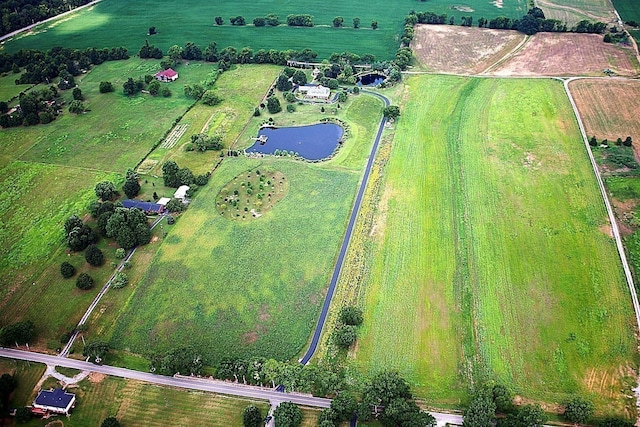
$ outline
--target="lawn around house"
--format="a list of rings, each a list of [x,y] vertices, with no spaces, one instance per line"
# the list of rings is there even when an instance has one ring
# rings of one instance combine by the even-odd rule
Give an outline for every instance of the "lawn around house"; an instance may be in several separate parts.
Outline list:
[[[570,107],[559,82],[423,76],[407,78],[409,97],[397,128],[375,225],[373,260],[364,299],[365,320],[357,347],[356,362],[366,373],[389,368],[398,369],[410,382],[418,395],[433,404],[458,406],[467,400],[469,383],[493,379],[506,383],[526,399],[556,403],[572,393],[581,393],[593,399],[599,412],[635,417],[635,402],[626,398],[635,384],[637,355],[631,305],[613,240],[604,231],[607,216]]]

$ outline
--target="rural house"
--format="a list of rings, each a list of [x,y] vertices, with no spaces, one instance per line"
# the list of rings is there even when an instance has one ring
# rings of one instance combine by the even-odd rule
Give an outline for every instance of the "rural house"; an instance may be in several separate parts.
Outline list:
[[[122,200],[122,206],[128,209],[137,208],[141,210],[147,214],[159,214],[163,212],[166,206],[160,204],[136,200],[132,200],[128,199],[129,200]]]
[[[184,202],[186,198],[187,192],[188,191],[190,187],[186,185],[181,185],[183,186],[178,187],[174,194],[174,198],[178,199]]]
[[[328,100],[330,95],[330,89],[321,85],[316,86],[300,86],[298,90],[305,95],[305,98],[313,99]]]
[[[33,403],[33,408],[39,412],[55,413],[68,415],[70,410],[73,408],[76,400],[75,394],[69,393],[60,388],[52,390],[41,390]]]
[[[170,82],[174,81],[178,79],[178,73],[172,69],[170,67],[169,69],[163,70],[155,74],[155,78],[159,81],[166,82]]]

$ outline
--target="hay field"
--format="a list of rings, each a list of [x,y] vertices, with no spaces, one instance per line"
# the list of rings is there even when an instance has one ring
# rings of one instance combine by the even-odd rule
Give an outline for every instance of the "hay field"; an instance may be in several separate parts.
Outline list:
[[[610,0],[535,0],[535,5],[539,7],[544,11],[546,18],[557,19],[568,24],[569,28],[581,20],[599,21],[613,24],[616,20],[613,7]]]
[[[624,397],[635,383],[637,353],[631,305],[613,240],[599,228],[607,223],[606,213],[569,105],[560,82],[425,76],[406,79],[408,101],[398,122],[372,239],[374,256],[363,302],[365,319],[354,362],[366,372],[394,367],[409,379],[417,394],[435,405],[460,405],[467,397],[469,384],[493,378],[509,385],[522,397],[552,404],[577,391],[592,397],[600,411],[635,416],[635,403]]]
[[[603,71],[607,68],[622,76],[636,76],[640,70],[633,48],[604,43],[601,35],[589,34],[579,34],[539,33],[529,38],[528,42],[519,50],[495,68],[491,70],[491,74],[499,76],[508,76],[512,75],[527,76],[604,76]]]
[[[594,135],[599,139],[607,139],[614,142],[619,137],[624,140],[627,136],[631,136],[636,145],[640,142],[640,118],[638,114],[640,110],[640,81],[634,80],[592,79],[582,79],[570,82],[570,90],[575,100],[588,135]]]
[[[464,74],[477,74],[484,71],[490,66],[498,61],[515,48],[525,39],[525,35],[517,32],[473,27],[466,27],[439,25],[416,25],[415,30],[415,36],[411,46],[417,59],[422,67],[429,71]]]

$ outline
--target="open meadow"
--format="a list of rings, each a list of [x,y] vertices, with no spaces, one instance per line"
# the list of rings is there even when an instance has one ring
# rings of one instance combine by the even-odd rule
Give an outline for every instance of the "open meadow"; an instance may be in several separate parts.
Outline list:
[[[509,76],[513,75],[524,76],[604,76],[603,70],[608,69],[621,76],[636,76],[640,69],[633,47],[627,47],[603,42],[603,36],[594,34],[560,33],[538,33],[529,38],[525,45],[491,69],[490,74],[501,76]]]
[[[631,305],[614,242],[606,232],[606,213],[573,114],[560,82],[425,76],[408,78],[402,119],[398,123],[377,214],[370,235],[373,256],[362,303],[366,318],[355,351],[355,364],[366,372],[396,368],[409,380],[417,394],[431,404],[460,406],[467,398],[470,384],[493,379],[508,385],[526,401],[557,402],[574,392],[592,397],[599,411],[634,418],[636,409],[631,387],[635,385],[637,353]]]
[[[360,55],[373,54],[379,59],[390,59],[397,48],[404,17],[410,10],[418,8],[459,17],[471,13],[476,17],[492,18],[501,15],[516,18],[526,13],[527,0],[516,0],[505,4],[501,1],[477,0],[468,1],[464,8],[453,6],[449,0],[432,0],[424,5],[411,0],[374,0],[365,4],[355,1],[335,3],[328,7],[324,4],[309,0],[285,3],[272,0],[257,2],[240,3],[227,0],[213,3],[200,0],[186,0],[177,5],[171,2],[146,0],[133,3],[125,0],[105,0],[94,6],[36,28],[30,33],[18,36],[5,44],[5,49],[12,52],[25,48],[47,49],[60,45],[73,48],[126,46],[131,53],[136,53],[147,39],[165,51],[174,44],[182,45],[190,40],[204,48],[211,42],[216,42],[220,49],[231,45],[239,49],[248,46],[254,49],[311,49],[317,52],[320,58],[327,58],[331,53],[349,51]],[[290,14],[309,14],[313,16],[314,28],[286,27],[286,17]],[[276,27],[256,27],[252,25],[253,19],[275,13],[283,24]],[[242,15],[249,26],[232,26],[228,18]],[[337,15],[344,18],[344,28],[332,28],[332,21]],[[225,23],[220,26],[214,24],[215,16],[221,16]],[[357,16],[360,20],[360,28],[354,30],[352,21]],[[155,26],[158,33],[150,37],[147,33],[150,26]],[[379,27],[375,30],[371,29],[371,21],[377,21]]]
[[[473,74],[481,73],[505,56],[525,40],[525,35],[515,31],[497,30],[485,28],[436,25],[416,25],[415,30],[415,37],[411,44],[414,55],[422,67],[429,71],[448,73]]]
[[[640,24],[640,10],[637,4],[634,0],[612,0],[613,4],[618,12],[621,18],[625,22],[630,21],[634,21]],[[636,42],[640,42],[640,28],[628,27],[627,28],[636,41]]]

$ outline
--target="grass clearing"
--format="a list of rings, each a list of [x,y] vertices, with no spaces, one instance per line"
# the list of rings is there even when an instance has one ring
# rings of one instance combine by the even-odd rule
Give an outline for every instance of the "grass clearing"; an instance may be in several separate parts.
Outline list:
[[[380,232],[371,236],[374,256],[364,298],[365,320],[357,347],[356,362],[365,372],[394,367],[407,377],[419,396],[436,405],[459,405],[467,399],[469,383],[493,378],[511,386],[516,393],[528,399],[554,403],[577,391],[593,398],[599,412],[635,418],[631,387],[635,385],[637,365],[632,312],[613,240],[598,228],[606,223],[606,214],[569,105],[559,82],[423,76],[407,79],[408,100],[397,128],[375,225]]]
[[[411,45],[415,56],[422,67],[429,71],[449,73],[462,73],[477,74],[484,71],[518,46],[525,39],[525,35],[514,31],[496,30],[485,28],[438,25],[416,25],[415,30],[415,37]]]
[[[60,45],[73,48],[126,46],[132,54],[136,54],[147,39],[165,51],[174,44],[183,45],[190,40],[204,48],[214,40],[220,49],[231,45],[239,49],[249,45],[254,49],[311,49],[319,53],[319,58],[326,58],[333,52],[350,51],[359,54],[373,54],[379,59],[390,59],[397,48],[405,14],[417,6],[412,0],[374,1],[366,6],[354,1],[335,4],[330,8],[311,0],[303,0],[293,3],[284,3],[273,0],[242,4],[228,0],[212,3],[199,0],[186,0],[177,7],[166,2],[139,1],[134,4],[125,0],[111,0],[36,28],[5,43],[5,49],[12,52],[25,48],[47,49]],[[314,28],[296,28],[283,25],[277,27],[231,26],[228,17],[242,15],[250,25],[255,17],[261,17],[274,12],[284,23],[288,14],[310,14],[314,16]],[[474,16],[489,18],[501,15],[517,18],[526,13],[527,1],[521,0],[507,3],[471,0],[466,3],[471,7]],[[445,13],[459,17],[469,13],[453,8],[449,0],[432,0],[423,8],[438,13]],[[332,20],[337,16],[344,17],[344,28],[332,28]],[[222,16],[225,22],[221,27],[214,24],[214,16]],[[361,19],[360,29],[354,29],[352,21],[356,16]],[[155,26],[159,34],[151,36],[146,35],[150,26]],[[372,19],[378,22],[378,29],[373,31],[370,27]]]
[[[508,57],[495,68],[490,73],[499,76],[509,76],[513,75],[528,76],[604,76],[603,70],[608,69],[622,76],[636,76],[640,69],[633,47],[604,43],[601,35],[591,34],[563,33],[538,33],[528,39],[525,45],[512,56]]]

